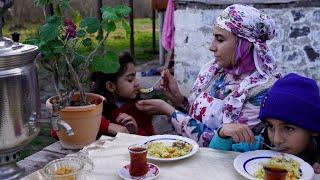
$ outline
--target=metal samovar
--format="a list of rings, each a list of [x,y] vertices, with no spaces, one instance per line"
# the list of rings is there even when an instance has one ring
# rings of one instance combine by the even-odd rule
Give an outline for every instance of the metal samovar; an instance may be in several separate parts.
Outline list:
[[[0,0],[0,179],[17,179],[24,175],[24,170],[16,165],[16,161],[19,157],[19,153],[22,149],[24,147],[38,135],[39,129],[36,122],[40,114],[40,101],[38,85],[37,71],[35,63],[35,57],[38,52],[38,47],[32,45],[20,44],[2,36],[2,29],[4,22],[3,13],[13,4],[13,0]]]

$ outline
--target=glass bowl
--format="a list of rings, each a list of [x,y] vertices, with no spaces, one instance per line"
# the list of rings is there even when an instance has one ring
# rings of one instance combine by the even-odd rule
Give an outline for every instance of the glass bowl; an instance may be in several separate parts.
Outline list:
[[[45,177],[45,179],[56,180],[73,180],[77,179],[84,169],[85,165],[85,162],[77,158],[70,157],[67,157],[59,159],[53,161],[49,163],[44,167],[42,172]]]

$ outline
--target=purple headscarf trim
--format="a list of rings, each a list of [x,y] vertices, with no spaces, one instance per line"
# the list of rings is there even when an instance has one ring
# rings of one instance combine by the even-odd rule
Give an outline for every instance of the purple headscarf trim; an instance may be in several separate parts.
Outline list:
[[[237,39],[236,43],[235,56],[235,64],[234,66],[229,68],[225,68],[226,71],[231,74],[238,75],[239,75],[251,72],[254,70],[255,70],[255,65],[253,55],[253,45],[249,41],[245,39],[240,37],[236,37]]]

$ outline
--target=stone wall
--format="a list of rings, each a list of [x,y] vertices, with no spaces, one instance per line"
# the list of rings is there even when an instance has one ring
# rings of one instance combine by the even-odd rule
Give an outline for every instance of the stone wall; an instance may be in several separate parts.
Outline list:
[[[319,1],[303,1],[293,2],[297,0],[277,0],[268,1],[254,0],[252,5],[266,12],[274,18],[276,22],[276,37],[268,42],[271,49],[272,49],[280,71],[285,74],[291,72],[295,72],[313,78],[320,84],[320,8]],[[213,53],[208,50],[212,39],[212,29],[214,20],[224,8],[234,1],[226,0],[217,2],[213,0],[189,0],[180,1],[176,0],[176,9],[174,18],[175,24],[175,59],[176,63],[175,68],[175,76],[183,93],[187,95],[202,65],[213,58]],[[250,1],[242,0],[245,3]]]

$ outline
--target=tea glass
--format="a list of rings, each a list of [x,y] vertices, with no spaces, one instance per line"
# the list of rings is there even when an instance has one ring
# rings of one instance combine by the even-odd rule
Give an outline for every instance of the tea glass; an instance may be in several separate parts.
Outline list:
[[[135,145],[131,145],[128,149],[130,153],[130,165],[129,172],[131,176],[133,176],[137,177],[145,175],[148,171],[147,156],[147,149],[146,145],[142,144],[136,144]]]
[[[288,172],[286,169],[275,168],[266,166],[263,166],[264,172],[265,170],[265,175],[264,179],[267,180],[285,180],[286,178],[286,176]]]

